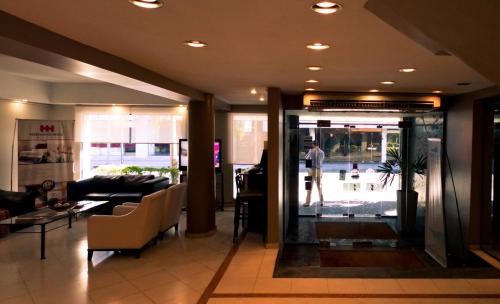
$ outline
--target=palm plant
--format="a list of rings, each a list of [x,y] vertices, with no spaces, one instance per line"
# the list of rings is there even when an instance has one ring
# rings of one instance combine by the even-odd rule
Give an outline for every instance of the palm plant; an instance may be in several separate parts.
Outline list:
[[[420,154],[414,162],[405,161],[398,149],[392,148],[387,150],[388,160],[378,166],[377,172],[382,173],[380,178],[383,183],[383,186],[391,185],[397,175],[400,175],[401,179],[401,189],[406,189],[413,190],[413,178],[414,174],[425,175],[425,171],[427,164],[427,159],[424,155]]]

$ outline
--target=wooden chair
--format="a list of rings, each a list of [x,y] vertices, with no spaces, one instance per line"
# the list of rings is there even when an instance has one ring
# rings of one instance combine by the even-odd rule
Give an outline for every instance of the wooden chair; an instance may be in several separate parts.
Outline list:
[[[255,200],[259,200],[263,199],[265,195],[262,192],[249,190],[245,188],[243,176],[241,169],[237,169],[235,172],[236,174],[235,179],[237,191],[237,194],[235,202],[234,224],[233,243],[239,243],[239,231],[240,219],[242,222],[242,227],[244,230],[247,226],[248,218],[248,205],[251,201]]]

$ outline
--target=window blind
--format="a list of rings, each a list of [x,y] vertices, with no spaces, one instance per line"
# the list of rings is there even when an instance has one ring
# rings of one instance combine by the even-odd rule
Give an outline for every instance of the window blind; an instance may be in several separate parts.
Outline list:
[[[75,136],[77,142],[130,143],[177,143],[179,138],[186,138],[187,111],[183,108],[171,107],[158,107],[152,108],[140,107],[76,107],[75,114]]]
[[[258,113],[231,113],[229,119],[230,152],[229,155],[230,157],[229,162],[233,164],[255,164],[259,163],[268,133],[267,128],[267,115]]]

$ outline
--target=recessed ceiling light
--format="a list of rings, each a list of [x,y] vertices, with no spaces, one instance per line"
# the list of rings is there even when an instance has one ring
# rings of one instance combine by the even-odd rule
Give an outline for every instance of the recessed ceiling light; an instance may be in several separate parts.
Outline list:
[[[396,83],[393,81],[383,81],[381,82],[380,83],[380,84],[387,85],[392,85]]]
[[[308,83],[317,83],[320,81],[312,79],[310,80],[305,81]]]
[[[416,69],[414,68],[403,68],[399,69],[399,72],[406,73],[411,73],[416,71]]]
[[[322,14],[332,14],[337,12],[341,10],[342,6],[336,3],[329,1],[322,1],[315,4],[310,8],[316,12]]]
[[[306,68],[311,71],[319,71],[323,69],[322,67],[318,66],[307,66]]]
[[[435,90],[431,93],[440,94],[444,92],[440,90]]]
[[[305,46],[309,49],[316,50],[324,50],[330,48],[330,46],[326,44],[320,43],[315,43]]]
[[[112,106],[115,107],[117,105],[113,103]]]
[[[312,88],[306,88],[305,91],[316,91],[316,89]]]
[[[375,93],[380,91],[376,89],[372,89],[368,91],[374,93]]]
[[[14,101],[12,102],[24,104],[28,103],[28,99],[15,99],[11,101]]]
[[[257,94],[257,91],[254,87],[251,91],[252,96],[253,95]]]
[[[189,40],[184,42],[185,45],[195,48],[202,48],[208,46],[208,44],[204,42],[196,40]]]
[[[261,96],[259,99],[262,103],[263,102],[265,101],[265,98]]]
[[[153,9],[162,7],[163,5],[163,1],[161,0],[129,0],[129,2],[136,6],[143,8],[149,9]]]

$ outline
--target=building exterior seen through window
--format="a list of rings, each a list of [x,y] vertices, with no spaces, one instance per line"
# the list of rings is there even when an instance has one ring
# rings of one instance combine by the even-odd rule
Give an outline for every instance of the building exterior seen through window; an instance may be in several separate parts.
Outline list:
[[[178,157],[177,150],[178,144],[146,144],[124,143],[94,143],[86,144],[84,143],[81,151],[83,163],[81,165],[82,173],[82,177],[85,178],[100,174],[111,174],[121,168],[129,166],[151,167],[155,168],[170,167],[177,164]]]

